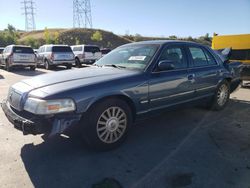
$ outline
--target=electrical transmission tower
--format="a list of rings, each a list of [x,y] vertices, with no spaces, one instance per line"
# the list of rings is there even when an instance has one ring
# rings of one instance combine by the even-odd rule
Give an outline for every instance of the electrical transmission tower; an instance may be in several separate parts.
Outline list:
[[[21,2],[23,7],[22,8],[24,9],[24,13],[23,13],[25,16],[25,30],[28,31],[32,31],[36,29],[35,21],[34,16],[35,15],[34,10],[35,9],[34,6],[34,1],[32,0],[24,0]]]
[[[91,7],[90,0],[73,0],[73,27],[76,28],[92,28],[92,24]]]

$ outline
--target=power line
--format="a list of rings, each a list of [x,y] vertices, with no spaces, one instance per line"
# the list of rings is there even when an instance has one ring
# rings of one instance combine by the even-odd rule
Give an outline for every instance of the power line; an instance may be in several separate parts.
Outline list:
[[[24,0],[20,3],[22,3],[22,9],[24,9],[23,15],[24,13],[25,17],[25,30],[28,31],[32,31],[36,29],[35,21],[34,17],[35,13],[34,8],[35,10],[34,5],[34,1],[32,0]]]
[[[92,28],[92,22],[91,7],[90,0],[73,0],[73,27],[76,28]]]

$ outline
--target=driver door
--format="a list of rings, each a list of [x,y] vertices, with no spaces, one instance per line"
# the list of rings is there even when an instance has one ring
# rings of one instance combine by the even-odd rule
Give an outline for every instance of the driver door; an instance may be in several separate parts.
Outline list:
[[[150,106],[151,110],[155,110],[176,104],[192,99],[194,96],[194,91],[191,86],[192,82],[192,78],[189,78],[188,71],[187,72],[188,67],[188,63],[186,54],[184,49],[182,45],[168,45],[163,49],[161,54],[157,62],[157,65],[161,61],[167,60],[173,62],[174,68],[173,70],[169,70],[163,71],[157,70],[157,66],[156,66],[155,70],[151,73],[151,76],[149,82],[149,92]]]

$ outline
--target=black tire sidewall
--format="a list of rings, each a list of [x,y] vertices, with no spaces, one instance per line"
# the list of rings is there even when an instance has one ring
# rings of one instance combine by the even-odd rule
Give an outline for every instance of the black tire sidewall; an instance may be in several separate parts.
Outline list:
[[[10,72],[11,68],[10,69],[9,62],[7,60],[5,66],[6,71]]]
[[[45,68],[46,70],[50,70],[51,68],[50,64],[49,64],[48,60],[45,60]]]
[[[122,100],[118,99],[107,99],[105,100],[100,102],[91,107],[85,115],[86,116],[82,119],[80,124],[82,132],[84,139],[90,148],[95,150],[104,151],[109,150],[115,148],[121,144],[125,139],[130,128],[132,124],[132,113],[130,108],[126,102]],[[121,138],[114,143],[108,144],[101,141],[98,136],[97,133],[96,126],[97,128],[97,122],[101,114],[107,109],[112,106],[116,106],[122,108],[126,114],[127,118],[127,126],[125,131]]]
[[[76,57],[75,64],[76,62],[76,67],[79,68],[81,68],[81,64],[79,59],[77,58]]]

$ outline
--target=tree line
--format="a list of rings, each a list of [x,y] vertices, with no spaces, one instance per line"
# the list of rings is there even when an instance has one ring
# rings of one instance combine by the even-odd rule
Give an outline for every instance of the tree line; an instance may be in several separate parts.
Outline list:
[[[46,28],[44,29],[42,37],[36,38],[26,35],[25,36],[26,32],[18,30],[12,25],[8,25],[7,28],[0,32],[0,46],[6,46],[12,44],[18,44],[27,45],[32,47],[37,48],[45,44],[70,44],[68,45],[77,44],[81,44],[90,42],[96,44],[102,44],[105,42],[105,46],[112,48],[114,41],[105,41],[102,39],[104,38],[102,32],[99,30],[94,31],[94,29],[92,33],[84,34],[87,36],[83,37],[81,33],[77,32],[66,32],[52,31]],[[208,33],[203,36],[196,38],[189,37],[185,38],[180,38],[174,35],[167,37],[145,37],[138,34],[121,36],[129,41],[133,42],[149,40],[181,40],[192,41],[200,43],[211,47],[212,38]],[[112,39],[105,39],[107,40],[113,40]],[[106,45],[106,42],[110,43]]]

